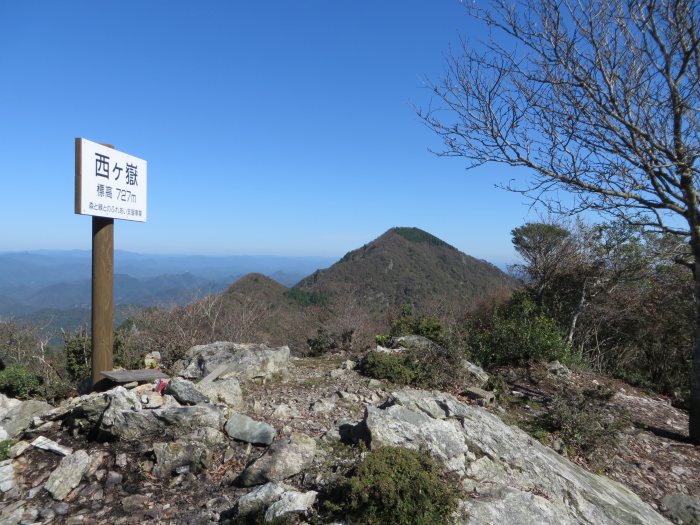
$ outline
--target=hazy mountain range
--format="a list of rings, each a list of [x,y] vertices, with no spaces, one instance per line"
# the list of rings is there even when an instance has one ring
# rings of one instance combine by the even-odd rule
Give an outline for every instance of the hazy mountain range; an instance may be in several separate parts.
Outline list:
[[[115,251],[115,304],[122,307],[126,305],[145,306],[182,304],[204,295],[221,291],[242,276],[251,272],[260,272],[287,286],[291,286],[310,273],[333,263],[335,258],[320,257],[228,256],[224,257],[155,255]],[[91,299],[91,251],[32,251],[28,252],[0,252],[0,317],[42,322],[53,320],[52,324],[63,320],[72,327],[77,319],[88,319]]]
[[[438,238],[420,229],[402,227],[392,229],[338,260],[326,257],[285,257],[239,256],[221,257],[149,255],[120,251],[115,252],[115,327],[136,307],[182,305],[211,294],[223,292],[224,305],[233,312],[245,310],[252,304],[263,311],[257,331],[261,341],[300,346],[321,326],[330,326],[339,331],[348,320],[367,326],[369,333],[405,304],[412,304],[418,313],[463,309],[480,297],[503,290],[507,293],[518,285],[515,280],[490,263],[471,257]],[[0,317],[30,322],[56,334],[60,328],[70,330],[89,322],[91,301],[91,253],[87,251],[0,252]]]
[[[400,227],[392,229],[358,249],[351,251],[329,268],[316,270],[290,289],[260,274],[247,274],[227,288],[222,296],[229,312],[244,311],[252,303],[265,312],[256,325],[256,340],[288,345],[297,351],[303,351],[308,337],[321,327],[339,333],[349,328],[364,327],[366,334],[373,335],[386,324],[388,317],[397,313],[403,305],[410,304],[417,314],[428,315],[465,311],[481,298],[498,293],[507,295],[519,285],[518,281],[486,261],[471,257],[438,238],[420,229]]]

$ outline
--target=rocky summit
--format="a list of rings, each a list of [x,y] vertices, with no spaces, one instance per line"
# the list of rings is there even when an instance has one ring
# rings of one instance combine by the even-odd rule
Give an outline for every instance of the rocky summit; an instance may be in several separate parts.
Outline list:
[[[0,466],[0,525],[52,523],[71,524],[126,524],[349,523],[329,503],[336,482],[372,451],[395,447],[425,452],[441,467],[459,499],[447,522],[463,525],[529,525],[533,524],[660,525],[700,523],[698,496],[673,490],[672,477],[696,478],[700,461],[695,450],[688,450],[685,466],[676,464],[657,472],[656,488],[667,487],[667,493],[652,494],[631,479],[650,474],[642,468],[619,481],[588,471],[562,450],[557,451],[503,420],[506,412],[496,403],[484,403],[464,394],[401,388],[361,376],[347,356],[293,359],[286,347],[220,342],[191,348],[167,384],[136,383],[69,399],[58,407],[0,397],[0,432],[12,439]],[[657,409],[656,401],[637,393],[621,392],[616,397],[618,403],[641,403]],[[629,454],[643,442],[655,438],[641,430],[626,440]],[[551,381],[572,381],[572,373],[552,364]],[[478,379],[479,390],[486,387],[482,371],[467,363],[464,368]],[[675,445],[660,441],[658,447],[668,452]],[[669,405],[665,417],[677,417]]]

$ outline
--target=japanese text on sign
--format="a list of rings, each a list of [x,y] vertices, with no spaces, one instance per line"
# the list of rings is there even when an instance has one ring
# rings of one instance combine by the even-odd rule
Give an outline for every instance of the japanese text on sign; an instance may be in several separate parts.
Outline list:
[[[76,142],[76,192],[75,213],[144,222],[146,221],[147,184],[147,162],[143,160],[103,145],[79,138]]]

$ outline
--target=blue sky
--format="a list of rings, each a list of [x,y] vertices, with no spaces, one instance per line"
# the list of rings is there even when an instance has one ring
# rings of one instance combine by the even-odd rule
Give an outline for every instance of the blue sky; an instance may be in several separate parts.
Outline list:
[[[479,39],[479,29],[458,0],[315,0],[248,2],[200,1],[0,1],[0,179],[4,187],[0,218],[0,251],[39,249],[81,249],[90,247],[90,217],[74,215],[74,137],[114,144],[119,150],[149,160],[148,223],[115,222],[116,248],[149,253],[319,255],[341,256],[395,226],[418,226],[472,255],[500,263],[513,260],[509,230],[537,217],[519,197],[493,186],[523,174],[499,165],[466,172],[460,159],[439,158],[427,150],[441,145],[416,116],[411,104],[425,105],[431,97],[423,79],[439,77],[449,45],[462,37]]]

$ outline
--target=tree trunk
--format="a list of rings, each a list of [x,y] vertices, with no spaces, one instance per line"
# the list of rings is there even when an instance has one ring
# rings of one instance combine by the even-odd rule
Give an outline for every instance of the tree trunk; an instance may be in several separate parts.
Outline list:
[[[692,366],[691,379],[690,410],[689,433],[692,442],[700,445],[700,249],[699,242],[696,240],[693,247],[695,264],[694,271],[694,277],[695,285],[694,292],[695,314],[695,331]]]
[[[567,336],[566,340],[569,345],[573,345],[573,339],[578,318],[582,312],[585,305],[586,293],[586,286],[584,281],[581,293],[580,299],[576,309],[571,319]]]

